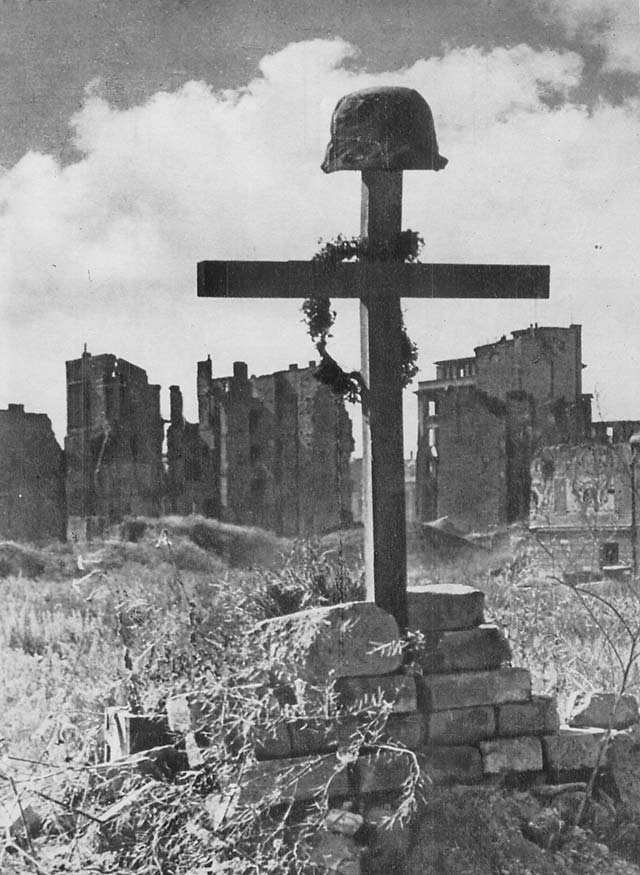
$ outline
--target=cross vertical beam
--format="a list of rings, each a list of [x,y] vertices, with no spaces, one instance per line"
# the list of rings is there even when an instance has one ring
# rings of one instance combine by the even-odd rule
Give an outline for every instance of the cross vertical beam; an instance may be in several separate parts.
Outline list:
[[[368,390],[363,400],[363,443],[364,541],[366,598],[394,615],[402,631],[407,627],[405,498],[401,362],[401,327],[402,321],[400,299],[392,277],[382,287],[374,289],[360,303],[362,373]],[[368,239],[372,247],[394,242],[401,230],[402,198],[402,171],[362,171],[361,236]]]

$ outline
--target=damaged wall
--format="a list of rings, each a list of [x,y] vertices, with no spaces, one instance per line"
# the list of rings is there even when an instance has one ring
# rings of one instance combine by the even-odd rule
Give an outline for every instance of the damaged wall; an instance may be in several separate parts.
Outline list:
[[[160,413],[159,386],[149,384],[144,370],[111,354],[94,356],[85,351],[80,359],[67,362],[67,434],[66,438],[68,529],[69,537],[83,538],[99,533],[128,514],[158,516],[164,486],[162,458],[163,422]]]
[[[198,400],[201,437],[216,455],[219,473],[220,507],[225,518],[233,522],[261,526],[286,535],[302,535],[335,529],[351,522],[351,488],[349,462],[353,446],[351,423],[343,402],[313,378],[313,363],[305,370],[292,365],[288,370],[249,378],[246,363],[236,361],[232,377],[213,378],[211,358],[198,363]]]
[[[632,480],[631,451],[627,442],[618,444],[596,443],[574,446],[564,445],[544,448],[533,459],[531,469],[531,491],[530,532],[543,549],[541,555],[545,565],[556,564],[560,569],[595,570],[610,566],[629,565],[632,560]],[[636,470],[636,494],[638,489],[638,478]]]
[[[49,417],[43,414],[25,412],[23,405],[10,404],[6,410],[0,411],[0,538],[26,542],[40,542],[52,539],[64,539],[66,524],[65,491],[65,470],[63,453],[55,438]]]
[[[541,446],[563,442],[575,443],[589,436],[591,427],[591,397],[582,393],[581,326],[572,325],[567,328],[530,326],[492,344],[476,347],[475,357],[437,362],[436,380],[420,382],[417,394],[419,421],[417,479],[417,514],[424,521],[448,515],[474,529],[527,518],[529,505],[531,455]]]

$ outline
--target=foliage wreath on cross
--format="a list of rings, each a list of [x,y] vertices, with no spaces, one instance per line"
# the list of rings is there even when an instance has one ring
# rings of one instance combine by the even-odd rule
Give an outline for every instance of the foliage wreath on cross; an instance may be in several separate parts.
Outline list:
[[[333,393],[353,403],[362,402],[366,393],[366,385],[360,371],[345,372],[326,350],[327,342],[336,317],[336,312],[332,308],[330,298],[321,292],[312,291],[304,301],[302,307],[310,337],[314,341],[321,358],[321,363],[314,373],[315,378],[330,388]],[[333,241],[324,242],[312,260],[323,265],[330,270],[343,261],[358,260],[362,257],[377,261],[417,262],[425,240],[418,233],[408,229],[399,233],[392,246],[386,241],[374,247],[365,237],[346,238],[339,234]],[[402,319],[400,339],[400,365],[403,389],[409,385],[419,370],[417,363],[418,348],[409,336]]]

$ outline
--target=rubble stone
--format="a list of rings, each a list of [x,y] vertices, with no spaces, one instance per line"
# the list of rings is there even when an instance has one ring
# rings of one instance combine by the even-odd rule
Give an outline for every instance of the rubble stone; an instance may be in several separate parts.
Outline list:
[[[151,714],[146,715],[130,713],[126,708],[116,706],[105,708],[104,736],[107,758],[110,762],[137,753],[167,744],[169,740],[167,722],[163,715]]]
[[[413,757],[408,753],[394,753],[383,751],[378,753],[361,756],[357,760],[355,772],[359,794],[372,794],[387,793],[401,790],[408,778],[410,778],[414,762]]]
[[[482,767],[485,775],[495,775],[513,772],[537,772],[543,769],[542,747],[540,739],[530,736],[515,738],[498,738],[480,742],[479,746],[482,756]]]
[[[414,676],[407,674],[397,674],[378,677],[356,677],[342,678],[337,681],[335,688],[338,695],[339,705],[349,708],[359,708],[363,710],[372,704],[381,700],[392,704],[392,711],[398,713],[411,712],[417,710],[416,685]]]
[[[612,693],[595,692],[578,694],[573,700],[568,721],[569,726],[581,728],[590,727],[608,728],[613,713],[612,728],[618,730],[625,729],[639,722],[640,718],[637,701],[633,695],[622,695],[616,706],[616,694]]]
[[[497,734],[502,737],[529,735],[539,735],[557,732],[559,728],[559,719],[555,697],[545,696],[533,696],[531,702],[508,702],[498,707]]]
[[[335,755],[293,758],[281,760],[271,760],[255,763],[243,773],[239,793],[239,805],[250,805],[260,803],[271,797],[274,805],[289,801],[302,802],[312,801],[324,787],[329,786],[329,799],[348,795],[351,789],[347,770],[341,767]]]
[[[417,587],[409,587],[407,591],[409,628],[426,632],[466,629],[478,626],[483,623],[484,593],[472,587],[456,584],[431,584]]]
[[[459,783],[464,784],[471,784],[478,783],[482,778],[482,762],[480,752],[477,747],[467,745],[465,746],[448,746],[429,747],[421,759],[421,766],[430,779],[437,784]]]
[[[611,773],[621,799],[637,817],[640,813],[640,727],[634,726],[626,730],[615,732],[612,736],[608,753]]]
[[[561,726],[557,734],[543,737],[542,739],[547,769],[550,779],[555,780],[564,772],[578,771],[585,769],[592,769],[596,766],[599,748],[606,735],[604,730],[597,728],[573,728]],[[607,757],[606,753],[601,763],[606,765]]]
[[[473,629],[444,632],[440,635],[437,643],[420,658],[420,664],[424,673],[444,673],[448,672],[488,670],[499,668],[511,660],[511,650],[503,632],[495,625],[484,624]]]
[[[266,620],[255,626],[256,642],[267,647],[272,646],[275,654],[271,660],[274,671],[286,673],[293,679],[309,683],[324,684],[331,678],[392,674],[399,667],[402,661],[397,623],[393,617],[371,602],[351,602],[337,605],[316,608]]]
[[[531,697],[531,680],[529,671],[521,668],[504,668],[494,671],[466,672],[426,675],[419,679],[419,685],[425,695],[425,707],[433,711],[447,710],[454,708],[468,708],[485,705],[500,704],[512,701],[528,701]]]
[[[494,708],[490,706],[483,706],[473,708],[451,709],[432,713],[429,717],[429,741],[434,744],[455,745],[471,744],[480,740],[490,738],[495,734],[496,726]]]

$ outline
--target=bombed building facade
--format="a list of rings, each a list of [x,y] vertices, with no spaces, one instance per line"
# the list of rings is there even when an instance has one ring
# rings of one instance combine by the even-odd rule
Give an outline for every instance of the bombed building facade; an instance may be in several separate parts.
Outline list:
[[[161,512],[164,485],[162,451],[164,432],[160,408],[160,386],[149,384],[144,369],[110,354],[93,356],[85,350],[80,359],[66,362],[67,402],[67,433],[65,441],[68,538],[83,539],[102,532],[128,514],[156,516]]]
[[[484,529],[528,516],[532,457],[540,447],[564,443],[577,444],[591,437],[591,396],[582,392],[582,360],[581,325],[572,325],[566,328],[532,326],[492,343],[475,348],[475,356],[436,362],[436,379],[420,382],[417,393],[419,426],[416,474],[417,517],[424,522],[446,516],[470,528]]]
[[[257,525],[291,537],[336,529],[351,522],[349,461],[353,446],[351,423],[343,402],[313,378],[313,366],[249,378],[246,363],[237,362],[230,377],[213,377],[211,358],[197,364],[198,423],[188,423],[184,417],[182,392],[178,386],[170,386],[170,419],[166,434],[166,457],[163,457],[164,423],[160,413],[160,386],[149,384],[145,370],[113,355],[93,356],[85,351],[81,358],[67,363],[67,435],[65,441],[68,536],[82,539],[100,533],[129,514],[155,516],[162,513],[199,514],[245,525]]]
[[[198,362],[197,383],[200,440],[216,473],[215,487],[204,499],[210,503],[201,510],[231,522],[268,528],[284,535],[293,536],[329,531],[351,523],[351,484],[349,466],[353,446],[352,427],[342,399],[335,396],[312,376],[316,367],[313,362],[305,369],[295,365],[272,374],[249,377],[245,362],[235,362],[232,376],[214,377],[211,358]]]
[[[0,444],[2,448],[0,455],[0,539],[31,542],[64,538],[66,523],[64,454],[54,435],[49,417],[45,414],[25,412],[23,405],[10,403],[6,409],[0,411]]]
[[[544,447],[533,458],[531,468],[531,501],[529,527],[539,564],[559,574],[570,572],[587,578],[638,570],[638,500],[640,481],[640,421],[594,423],[591,442],[577,446],[565,445]]]

